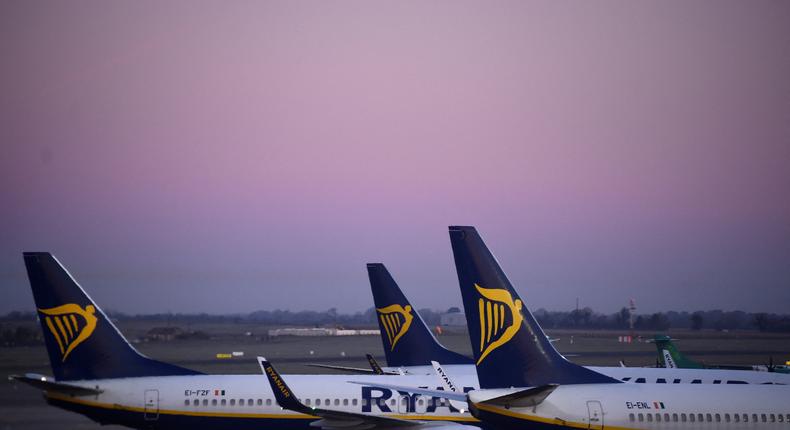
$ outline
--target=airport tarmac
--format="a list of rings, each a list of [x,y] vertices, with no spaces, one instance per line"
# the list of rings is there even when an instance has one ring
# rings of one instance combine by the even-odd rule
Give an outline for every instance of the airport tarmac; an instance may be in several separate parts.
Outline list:
[[[255,355],[264,355],[277,365],[281,373],[334,373],[328,370],[304,366],[308,363],[334,364],[359,367],[366,367],[365,353],[373,353],[381,364],[385,364],[380,338],[376,336],[322,337],[288,337],[274,338],[264,341],[242,334],[250,328],[232,324],[200,327],[213,337],[208,340],[164,341],[135,344],[142,353],[154,358],[212,374],[259,374]],[[725,333],[709,331],[696,332],[672,331],[672,337],[679,339],[675,344],[686,354],[707,363],[732,364],[766,364],[771,356],[777,364],[790,358],[790,334],[770,335],[754,332],[737,332]],[[37,430],[92,429],[101,428],[98,424],[80,415],[48,406],[39,391],[28,386],[4,381],[0,389],[0,430],[32,429]],[[588,332],[558,330],[547,332],[551,338],[560,338],[555,344],[560,351],[579,364],[614,366],[623,358],[629,366],[650,366],[655,364],[655,348],[653,344],[636,341],[630,344],[619,343],[617,337],[621,332],[598,331]],[[51,374],[44,346],[0,348],[0,375],[22,374],[27,372]],[[447,347],[466,354],[471,354],[467,335],[463,333],[450,333],[438,337]],[[146,323],[119,323],[120,330],[132,338],[137,331],[144,331]],[[243,351],[245,356],[229,359],[216,359],[216,353],[228,353],[234,351]],[[106,429],[123,428],[115,426],[102,426]],[[642,333],[645,338],[651,337],[653,333]]]

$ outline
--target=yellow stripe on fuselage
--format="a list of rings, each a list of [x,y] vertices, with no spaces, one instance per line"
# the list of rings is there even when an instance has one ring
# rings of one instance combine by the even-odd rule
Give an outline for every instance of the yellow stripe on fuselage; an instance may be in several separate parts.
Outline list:
[[[502,408],[481,404],[475,404],[475,407],[480,410],[486,411],[491,413],[529,421],[542,423],[566,427],[582,429],[586,430],[590,427],[588,423],[580,423],[554,418],[547,418],[539,416],[525,414]],[[614,426],[604,424],[603,426],[605,430],[641,430],[639,429],[626,427]]]

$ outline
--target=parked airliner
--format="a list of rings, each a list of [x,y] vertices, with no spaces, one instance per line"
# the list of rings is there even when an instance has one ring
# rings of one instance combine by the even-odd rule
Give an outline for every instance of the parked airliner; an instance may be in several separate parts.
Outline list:
[[[373,297],[378,319],[387,367],[383,367],[382,372],[390,374],[435,374],[431,361],[439,362],[444,370],[458,380],[462,385],[477,387],[476,372],[472,358],[451,351],[440,344],[384,265],[380,263],[369,263],[367,267]],[[704,384],[790,384],[790,374],[716,369],[616,367],[588,366],[589,369],[625,382],[636,383],[655,383],[676,384],[681,383]],[[371,369],[359,369],[341,366],[327,365],[317,366],[362,373],[371,373]]]
[[[375,382],[392,378],[388,376],[346,375],[289,375],[289,383],[306,397],[302,400],[312,408],[333,410],[346,418],[327,420],[320,412],[284,410],[275,403],[273,394],[263,375],[209,375],[151,359],[140,354],[128,343],[110,320],[50,253],[25,253],[24,257],[54,377],[32,374],[10,378],[42,389],[49,404],[83,414],[102,424],[118,424],[141,429],[274,429],[281,430],[341,426],[349,430],[375,429],[381,427],[409,427],[416,430],[425,427],[461,430],[478,421],[466,413],[462,413],[439,398],[414,396],[375,386]],[[439,387],[436,376],[407,375],[397,379],[405,384]]]
[[[764,429],[769,430],[790,428],[790,387],[778,385],[735,384],[731,385],[697,384],[629,384],[569,362],[556,352],[497,262],[473,227],[450,227],[450,237],[477,371],[481,389],[464,394],[444,391],[445,398],[466,402],[473,413],[484,425],[502,429],[529,429],[552,430],[578,429],[647,430]],[[437,390],[402,387],[387,385],[392,389],[407,389],[414,394],[435,395]]]

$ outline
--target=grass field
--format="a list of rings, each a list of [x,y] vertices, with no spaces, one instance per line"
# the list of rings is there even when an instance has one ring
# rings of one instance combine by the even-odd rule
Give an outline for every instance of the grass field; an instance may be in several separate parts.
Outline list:
[[[216,325],[196,325],[189,328],[204,331],[212,337],[208,340],[168,341],[139,343],[135,346],[143,353],[151,357],[211,374],[258,374],[255,355],[265,355],[284,373],[331,373],[326,370],[305,366],[306,362],[366,367],[364,355],[371,352],[384,364],[381,342],[378,336],[332,337],[283,337],[262,341],[253,336],[244,336],[245,331],[263,332],[261,327],[239,324]],[[779,364],[790,358],[790,334],[778,335],[749,332],[674,331],[669,334],[678,339],[676,343],[682,351],[693,358],[712,364],[766,364],[771,356]],[[79,415],[47,406],[39,391],[24,385],[5,382],[0,388],[0,430],[25,429],[47,430],[93,429],[101,426]],[[578,331],[556,330],[547,334],[560,339],[554,345],[573,361],[585,365],[616,366],[621,358],[630,366],[650,366],[655,364],[656,354],[653,344],[636,341],[630,344],[618,343],[617,336],[624,333],[609,331],[582,332]],[[44,346],[0,348],[0,375],[20,374],[29,372],[51,374]],[[471,353],[466,333],[451,333],[440,336],[440,341],[449,348],[467,354]],[[152,326],[146,322],[119,323],[119,329],[131,339],[140,337]],[[244,351],[244,357],[220,360],[214,357],[218,352]],[[653,333],[642,333],[645,338],[651,337]]]

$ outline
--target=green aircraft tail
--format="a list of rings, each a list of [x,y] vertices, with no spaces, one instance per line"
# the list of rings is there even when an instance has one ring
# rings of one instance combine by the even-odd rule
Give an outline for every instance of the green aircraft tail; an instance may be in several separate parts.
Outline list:
[[[701,369],[706,367],[704,365],[689,358],[680,353],[675,346],[669,336],[661,335],[655,335],[653,341],[656,345],[658,356],[658,360],[661,367],[672,368],[695,369]]]

